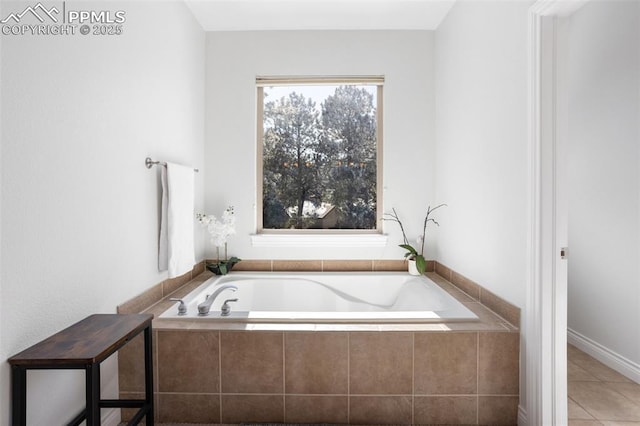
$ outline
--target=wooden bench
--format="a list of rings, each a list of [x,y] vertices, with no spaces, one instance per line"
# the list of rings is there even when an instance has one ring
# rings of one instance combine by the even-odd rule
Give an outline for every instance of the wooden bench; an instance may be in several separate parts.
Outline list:
[[[12,381],[12,426],[26,426],[27,371],[33,369],[85,369],[86,385],[86,407],[68,424],[75,426],[80,425],[84,419],[87,426],[99,426],[101,421],[100,408],[140,408],[128,424],[136,426],[146,415],[146,426],[154,426],[153,399],[152,330],[151,324],[153,316],[149,314],[95,314],[40,342],[10,358]],[[144,332],[145,384],[145,400],[100,400],[100,364],[141,332]]]

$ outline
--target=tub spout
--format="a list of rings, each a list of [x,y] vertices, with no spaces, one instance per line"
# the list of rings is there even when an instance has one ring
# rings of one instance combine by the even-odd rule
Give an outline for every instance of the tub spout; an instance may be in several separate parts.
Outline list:
[[[204,316],[208,315],[212,305],[214,301],[220,293],[227,289],[231,290],[235,292],[238,288],[233,285],[224,285],[219,288],[212,294],[207,296],[204,302],[200,303],[197,308],[199,316]]]

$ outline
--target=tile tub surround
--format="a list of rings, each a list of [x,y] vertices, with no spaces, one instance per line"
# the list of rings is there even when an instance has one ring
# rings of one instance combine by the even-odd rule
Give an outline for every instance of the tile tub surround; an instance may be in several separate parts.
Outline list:
[[[399,260],[395,259],[391,260],[385,259],[363,260],[333,260],[329,259],[321,260],[243,260],[234,267],[234,271],[253,271],[280,272],[285,271],[294,272],[330,272],[353,271],[407,271],[408,266],[406,260]],[[432,260],[427,261],[426,272],[432,272],[435,270],[436,262]]]
[[[205,271],[205,262],[203,261],[194,265],[193,269],[179,277],[167,279],[153,286],[137,296],[116,307],[118,314],[137,313],[141,312],[180,289],[200,275]]]
[[[234,331],[195,329],[178,330],[157,328],[154,332],[155,341],[156,413],[158,422],[222,423],[273,422],[368,424],[504,424],[513,425],[517,423],[519,333],[506,331],[439,332],[366,331],[344,332]],[[143,388],[135,361],[120,366],[120,376],[131,376],[121,383],[121,395],[138,395]],[[141,345],[132,343],[128,351],[121,350],[120,357],[132,359],[141,358]],[[123,413],[124,421],[131,413]]]
[[[217,324],[198,321],[154,320],[154,367],[157,422],[220,423],[271,422],[366,424],[517,424],[519,360],[519,332],[515,327],[449,282],[432,272],[427,275],[478,315],[481,321],[472,323],[344,325],[318,324]],[[142,343],[134,341],[120,351],[120,390],[122,395],[137,396],[143,388],[141,372]],[[177,291],[173,296],[184,295],[212,275],[206,272]],[[161,301],[146,311],[158,315],[174,303]],[[123,411],[124,420],[131,414]]]
[[[434,266],[435,273],[454,285],[472,299],[481,303],[516,327],[520,326],[520,309],[494,294],[480,285],[468,278],[444,265],[439,262],[435,261]]]

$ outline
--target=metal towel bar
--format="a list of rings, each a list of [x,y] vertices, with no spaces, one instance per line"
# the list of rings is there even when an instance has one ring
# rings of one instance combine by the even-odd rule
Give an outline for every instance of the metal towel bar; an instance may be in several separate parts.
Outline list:
[[[155,165],[160,165],[166,167],[167,165],[167,163],[166,162],[154,161],[149,157],[148,156],[145,160],[145,164],[146,168],[150,169]],[[199,172],[199,169],[195,168],[194,167],[194,172]]]

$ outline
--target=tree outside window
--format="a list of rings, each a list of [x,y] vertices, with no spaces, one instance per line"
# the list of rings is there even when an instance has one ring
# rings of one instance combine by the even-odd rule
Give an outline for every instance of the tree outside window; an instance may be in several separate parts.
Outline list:
[[[323,230],[377,230],[378,210],[378,98],[380,87],[376,85],[355,84],[317,85],[282,85],[262,88],[258,93],[262,98],[262,117],[258,117],[262,124],[262,163],[262,230]]]

